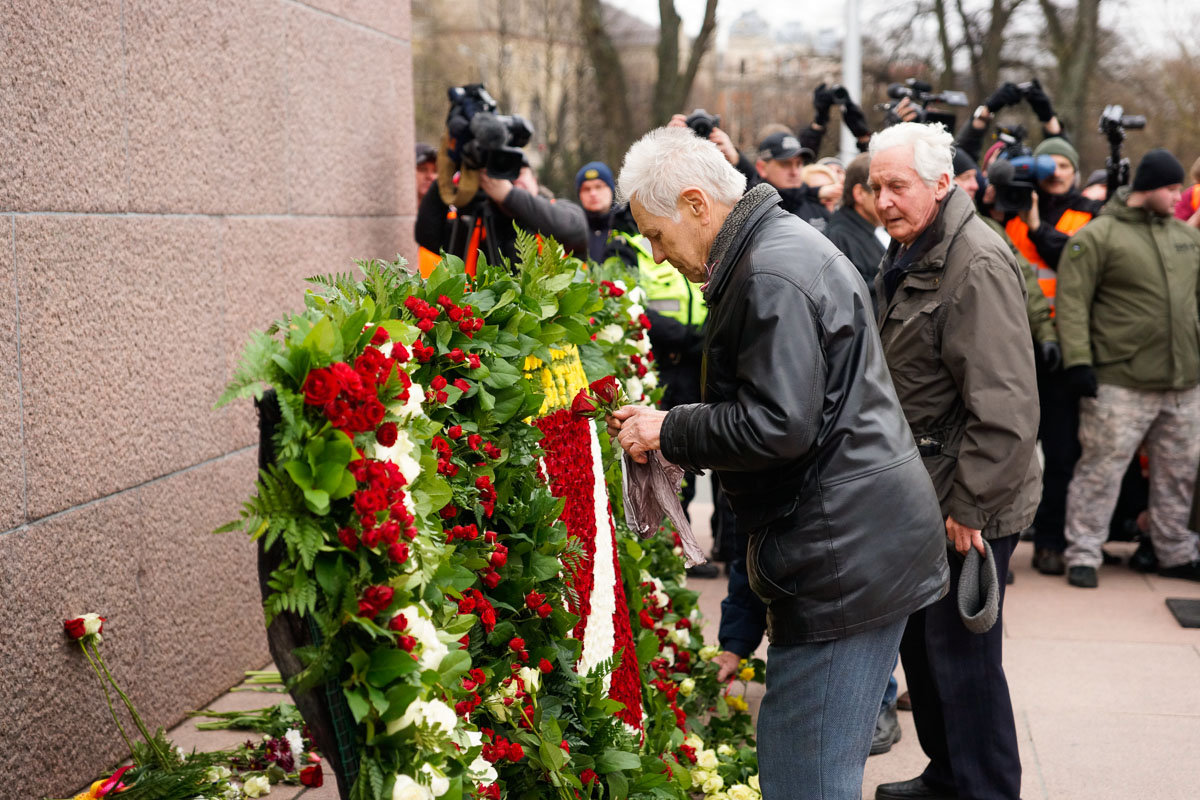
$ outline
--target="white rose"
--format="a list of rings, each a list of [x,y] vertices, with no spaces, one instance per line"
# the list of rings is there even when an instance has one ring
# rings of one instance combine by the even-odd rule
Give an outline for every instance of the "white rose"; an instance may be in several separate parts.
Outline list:
[[[691,769],[691,776],[693,785],[699,787],[712,775],[709,771],[699,768]]]
[[[390,734],[414,725],[425,725],[436,730],[441,729],[447,734],[452,733],[456,726],[457,718],[453,710],[443,702],[435,699],[428,701],[418,699],[411,703],[400,718],[391,722],[387,726],[387,732]]]
[[[433,795],[430,789],[415,781],[411,776],[400,774],[396,776],[392,794],[392,800],[433,800]]]
[[[644,307],[638,303],[633,303],[628,310],[629,315],[632,321],[638,322],[641,315],[645,313]]]
[[[533,694],[540,687],[541,673],[539,670],[528,667],[522,667],[517,673],[524,683],[527,692]]]
[[[679,546],[675,546],[672,551],[675,556],[680,557],[684,555],[683,548]]]
[[[424,414],[422,406],[425,395],[425,391],[422,386],[414,382],[409,388],[409,396],[407,401],[398,409],[392,408],[391,410],[399,416],[404,417],[420,416]]]
[[[719,762],[716,752],[710,749],[703,749],[697,755],[697,764],[704,769],[713,770],[719,766]]]
[[[616,343],[621,341],[624,337],[624,331],[621,326],[614,324],[609,324],[597,332],[596,336],[598,340],[610,343]]]
[[[434,767],[428,763],[424,763],[421,768],[421,772],[429,776],[430,780],[430,789],[434,797],[439,797],[445,794],[449,790],[450,781],[441,770]]]
[[[654,370],[648,370],[642,379],[645,389],[651,390],[657,387],[658,383],[658,377]]]
[[[238,800],[242,797],[240,787],[237,783],[231,783],[228,788],[223,791],[222,796],[222,800]]]
[[[747,782],[750,787],[757,792],[761,791],[759,782],[759,778],[758,774],[750,776]]]
[[[642,339],[635,340],[634,344],[636,348],[643,356],[649,353],[651,349],[651,344],[648,336],[643,335]]]
[[[422,669],[437,669],[443,659],[449,652],[448,647],[440,639],[437,629],[429,620],[423,609],[415,605],[411,605],[400,609],[398,613],[404,615],[408,622],[408,631],[410,635],[416,638],[421,648],[419,663]]]
[[[689,733],[684,739],[684,743],[698,752],[705,749],[705,743],[699,736],[693,733]]]
[[[736,752],[733,747],[726,743],[723,743],[716,748],[717,755],[725,757],[733,756]]]
[[[645,304],[647,297],[643,288],[639,286],[636,286],[628,292],[629,301],[636,304]],[[649,246],[647,243],[647,249]]]
[[[755,800],[758,793],[748,785],[739,783],[731,787],[728,791],[729,800]]]
[[[679,685],[679,694],[685,697],[691,696],[695,688],[695,681],[691,678],[684,678]]]
[[[713,793],[706,795],[706,800],[731,800],[729,796],[726,792],[722,791],[718,791]]]
[[[252,798],[257,798],[269,794],[271,790],[270,782],[265,775],[256,775],[246,780],[243,787],[243,791],[246,796]]]
[[[686,647],[690,641],[690,632],[686,629],[672,629],[669,634],[672,641],[680,647]]]
[[[84,623],[84,636],[99,635],[102,627],[103,621],[98,613],[86,613],[80,616]]]
[[[710,661],[721,652],[720,648],[714,645],[706,645],[700,649],[698,654],[702,661]]]
[[[230,777],[232,772],[227,768],[223,766],[212,766],[207,769],[204,775],[204,781],[207,783],[217,783]]]
[[[406,480],[410,484],[415,481],[421,470],[419,460],[414,457],[416,448],[407,430],[400,428],[397,432],[396,442],[391,447],[384,447],[376,442],[373,446],[372,455],[377,460],[395,463]]]
[[[705,793],[709,794],[720,791],[724,786],[724,782],[720,775],[714,773],[701,785]]]
[[[619,279],[612,282],[615,286],[623,292],[627,292],[627,285],[625,281]]]
[[[644,389],[642,381],[634,375],[625,380],[625,388],[628,398],[631,403],[635,403],[641,399],[644,393]]]

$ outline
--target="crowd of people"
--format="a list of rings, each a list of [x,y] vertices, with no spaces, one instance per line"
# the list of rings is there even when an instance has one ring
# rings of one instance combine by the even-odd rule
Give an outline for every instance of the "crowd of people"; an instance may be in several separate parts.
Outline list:
[[[1120,561],[1101,547],[1109,537],[1139,540],[1130,568],[1200,582],[1200,543],[1193,511],[1200,452],[1200,158],[1188,178],[1175,155],[1155,148],[1142,157],[1130,183],[1111,194],[1105,169],[1081,181],[1080,159],[1043,89],[1035,82],[1000,86],[956,133],[914,120],[921,109],[903,100],[890,127],[872,133],[860,108],[821,85],[814,94],[814,121],[797,133],[781,125],[764,130],[753,158],[739,152],[720,126],[701,138],[681,113],[631,147],[617,177],[607,163],[590,162],[577,171],[574,202],[546,197],[526,161],[515,181],[479,175],[477,192],[493,209],[458,208],[438,186],[438,149],[418,145],[418,238],[424,271],[453,244],[513,256],[512,224],[560,243],[568,253],[596,262],[619,258],[646,291],[652,349],[666,390],[658,409],[629,406],[609,419],[609,432],[635,460],[654,449],[686,470],[685,505],[703,471],[714,473],[714,557],[727,563],[728,593],[722,604],[717,661],[726,676],[769,637],[767,689],[757,724],[763,797],[859,798],[865,758],[888,750],[900,736],[896,708],[907,699],[929,766],[915,779],[879,785],[876,798],[1019,798],[1021,770],[1012,710],[1002,665],[1002,612],[1010,559],[1021,536],[1034,541],[1033,567],[1079,588],[1097,588],[1101,566]],[[986,142],[999,112],[1026,102],[1042,125],[1042,141],[1031,151],[1009,137]],[[815,158],[835,105],[862,152],[849,162]],[[893,670],[903,660],[909,696],[898,699]]]

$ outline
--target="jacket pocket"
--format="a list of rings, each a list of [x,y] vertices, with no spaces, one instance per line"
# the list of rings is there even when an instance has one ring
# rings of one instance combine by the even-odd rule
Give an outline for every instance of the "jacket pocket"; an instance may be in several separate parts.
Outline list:
[[[1153,319],[1140,321],[1123,330],[1114,331],[1114,335],[1100,335],[1093,338],[1093,354],[1094,366],[1104,366],[1129,360],[1150,341],[1156,338],[1155,332],[1162,324],[1161,320]]]
[[[747,570],[751,588],[764,602],[801,595],[821,594],[826,580],[836,579],[827,535],[812,528],[823,528],[819,508],[809,508],[811,504],[819,507],[820,502],[815,493],[808,501],[797,498],[780,514],[768,520],[758,521],[744,528],[748,535]]]

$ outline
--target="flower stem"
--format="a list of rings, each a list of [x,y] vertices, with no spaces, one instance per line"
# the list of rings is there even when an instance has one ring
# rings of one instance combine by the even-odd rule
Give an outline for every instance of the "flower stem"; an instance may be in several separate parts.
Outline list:
[[[154,739],[148,731],[131,701],[115,681],[98,649],[93,643],[93,652],[98,663],[103,670],[105,676],[125,705],[132,719],[163,769],[168,772],[172,771],[171,766],[165,755],[159,749]]]
[[[110,694],[104,678],[84,643],[83,638],[79,642],[82,651],[100,682],[109,711],[117,728],[129,749],[130,756],[138,766],[142,766],[138,760],[132,744],[113,707]]]

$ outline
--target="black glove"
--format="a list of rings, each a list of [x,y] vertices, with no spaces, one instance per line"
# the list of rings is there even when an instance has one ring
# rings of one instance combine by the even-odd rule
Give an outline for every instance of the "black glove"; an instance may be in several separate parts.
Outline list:
[[[1015,84],[1010,82],[1006,82],[996,89],[987,99],[984,104],[992,114],[1007,106],[1012,106],[1018,104],[1022,99],[1022,93],[1019,87]]]
[[[844,123],[856,139],[866,137],[871,135],[871,130],[866,121],[862,109],[851,100],[847,100],[844,105],[842,113],[842,119]]]
[[[1089,365],[1077,365],[1066,370],[1065,375],[1069,386],[1079,397],[1096,397],[1098,392],[1098,384],[1094,369]]]
[[[1025,94],[1026,99],[1040,122],[1045,123],[1055,116],[1051,101],[1036,79],[1031,82]]]
[[[814,91],[814,98],[813,102],[816,113],[814,123],[823,127],[827,127],[829,120],[830,110],[835,101],[833,92],[826,88],[826,83],[821,83]]]
[[[1046,372],[1057,372],[1062,366],[1062,357],[1061,348],[1058,342],[1054,341],[1046,341],[1038,343],[1038,351],[1041,357],[1042,363]]]

